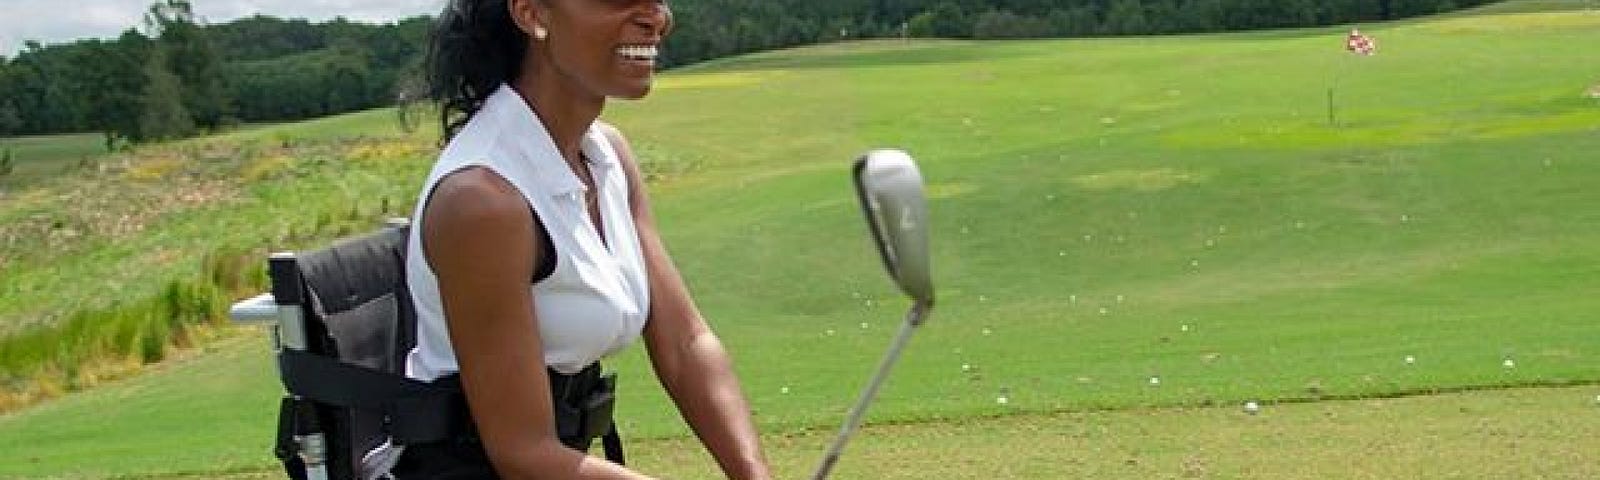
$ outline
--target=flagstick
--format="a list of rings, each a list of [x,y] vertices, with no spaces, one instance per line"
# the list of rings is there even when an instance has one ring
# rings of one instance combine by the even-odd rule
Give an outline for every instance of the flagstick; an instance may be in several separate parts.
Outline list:
[[[1327,107],[1328,123],[1330,127],[1338,127],[1336,99],[1336,91],[1345,68],[1348,65],[1350,53],[1346,52],[1337,63],[1332,81],[1327,91]]]
[[[1337,124],[1335,110],[1335,88],[1331,86],[1327,89],[1328,121],[1329,126],[1336,126]]]

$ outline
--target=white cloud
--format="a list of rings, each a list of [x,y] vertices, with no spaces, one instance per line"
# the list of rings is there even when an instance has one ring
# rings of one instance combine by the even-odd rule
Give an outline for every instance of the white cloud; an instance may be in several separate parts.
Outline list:
[[[47,44],[68,42],[81,38],[113,38],[125,30],[139,26],[143,13],[154,0],[83,0],[71,2],[60,0],[0,0],[0,55],[12,55],[21,49],[24,41],[34,40]],[[285,18],[306,18],[316,22],[342,16],[350,20],[370,23],[387,22],[422,14],[436,14],[442,7],[445,0],[194,0],[193,4],[198,16],[211,23],[221,23],[256,14],[262,14]],[[71,11],[62,12],[64,2]]]

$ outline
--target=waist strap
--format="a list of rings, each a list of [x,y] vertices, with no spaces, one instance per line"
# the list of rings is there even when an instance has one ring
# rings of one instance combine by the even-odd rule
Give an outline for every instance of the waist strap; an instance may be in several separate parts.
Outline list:
[[[379,412],[387,419],[388,432],[396,444],[407,445],[466,439],[476,442],[477,436],[457,373],[426,382],[339,361],[333,358],[285,348],[278,356],[279,366],[286,390],[294,395],[328,405]],[[620,464],[624,461],[620,440],[613,421],[616,381],[614,374],[602,374],[602,369],[597,362],[574,375],[566,375],[550,370],[549,375],[557,434],[563,443],[574,449],[587,450],[595,439],[602,438],[607,459]]]

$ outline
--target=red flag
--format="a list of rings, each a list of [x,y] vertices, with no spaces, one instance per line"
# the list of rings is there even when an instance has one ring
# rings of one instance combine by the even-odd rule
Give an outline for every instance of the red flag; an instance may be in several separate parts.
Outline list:
[[[1372,38],[1361,33],[1358,30],[1352,29],[1346,40],[1346,48],[1349,52],[1367,56],[1372,55],[1376,53],[1376,43]]]

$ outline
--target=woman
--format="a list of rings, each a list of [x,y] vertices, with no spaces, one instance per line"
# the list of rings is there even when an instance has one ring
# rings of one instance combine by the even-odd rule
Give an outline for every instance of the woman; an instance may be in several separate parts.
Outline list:
[[[738,479],[770,478],[745,401],[724,348],[697,311],[656,230],[637,163],[619,131],[597,120],[608,98],[638,99],[650,92],[658,46],[672,26],[666,2],[643,0],[451,0],[440,19],[430,52],[430,92],[443,108],[447,144],[424,187],[413,220],[407,274],[418,315],[418,345],[408,358],[408,376],[429,381],[458,375],[477,431],[473,440],[407,447],[394,471],[398,478],[646,478],[641,474],[565,446],[558,437],[550,377],[595,372],[594,363],[642,336],[658,379],[728,477]]]

